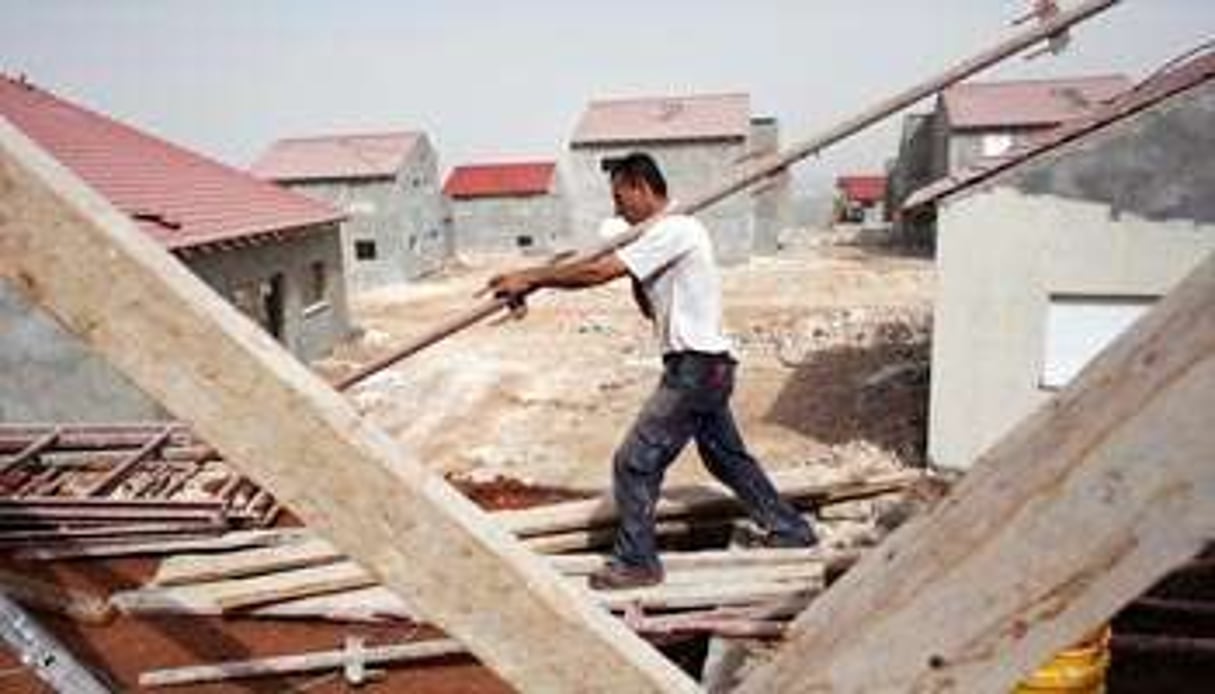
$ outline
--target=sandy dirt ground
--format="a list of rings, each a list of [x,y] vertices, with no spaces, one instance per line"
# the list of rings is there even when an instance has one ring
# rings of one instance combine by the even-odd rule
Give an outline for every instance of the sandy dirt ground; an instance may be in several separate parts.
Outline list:
[[[733,406],[752,451],[771,469],[817,464],[828,474],[843,466],[863,472],[922,461],[926,397],[929,320],[933,274],[930,260],[861,249],[804,245],[772,258],[758,258],[723,272],[727,323],[741,366]],[[647,322],[635,311],[626,281],[607,286],[578,292],[545,291],[534,296],[524,320],[480,324],[398,364],[355,387],[350,394],[357,406],[433,470],[476,477],[501,475],[539,484],[595,490],[610,484],[610,456],[659,376],[660,362]],[[363,334],[317,367],[326,374],[339,374],[427,331],[444,319],[474,306],[473,294],[496,272],[528,262],[517,257],[465,257],[437,279],[362,294],[352,302],[355,319]],[[678,484],[708,479],[691,446],[667,477]]]

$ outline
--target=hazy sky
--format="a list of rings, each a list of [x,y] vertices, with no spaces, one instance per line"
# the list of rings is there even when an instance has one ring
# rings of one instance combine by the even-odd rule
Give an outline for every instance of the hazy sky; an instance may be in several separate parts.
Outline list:
[[[249,164],[273,139],[293,135],[423,128],[439,150],[442,168],[474,160],[555,157],[589,98],[727,91],[749,91],[755,114],[779,117],[786,142],[805,138],[872,103],[998,41],[1029,3],[1025,0],[615,0],[595,3],[549,0],[415,2],[399,0],[0,0],[0,71],[26,74],[37,85],[239,167]],[[1139,78],[1182,51],[1215,37],[1215,0],[1124,0],[1104,15],[1079,26],[1065,55],[1028,62],[1016,59],[984,76],[1016,77],[1123,72]],[[798,178],[812,185],[842,169],[878,169],[892,151],[897,122],[893,121],[800,168]]]

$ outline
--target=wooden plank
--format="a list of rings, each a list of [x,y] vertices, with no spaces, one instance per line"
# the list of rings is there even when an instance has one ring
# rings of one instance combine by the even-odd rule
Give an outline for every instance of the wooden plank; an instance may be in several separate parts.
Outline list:
[[[206,584],[201,584],[201,588],[207,589],[221,610],[225,612],[289,599],[319,595],[375,585],[376,579],[352,561],[313,567],[240,580]]]
[[[92,593],[61,587],[57,585],[9,571],[0,570],[0,591],[28,607],[44,611],[51,611],[68,616],[78,621],[95,624],[105,623],[112,617],[114,610],[106,600]]]
[[[283,542],[291,531],[269,530],[234,531],[217,537],[126,542],[74,546],[25,548],[14,553],[15,558],[30,561],[43,561],[90,558],[169,554],[180,552],[204,552],[267,546]]]
[[[283,656],[150,671],[141,674],[139,680],[140,687],[176,686],[254,677],[281,676],[328,670],[340,669],[350,661],[351,655],[346,649],[323,652]],[[367,648],[357,654],[364,665],[383,665],[467,653],[466,649],[457,641],[450,638]]]
[[[160,565],[151,584],[165,586],[228,579],[331,563],[345,558],[329,543],[314,536],[292,543],[279,543],[271,547],[262,547],[222,554],[183,554],[166,558]],[[819,548],[808,549],[800,548],[780,549],[756,548],[663,553],[661,557],[666,569],[675,571],[692,568],[759,566],[788,564],[851,563],[857,556],[855,552],[826,552]],[[551,555],[547,561],[563,575],[586,575],[601,567],[608,557],[601,554]]]
[[[594,592],[597,602],[612,610],[621,611],[634,606],[647,610],[676,610],[726,606],[751,605],[786,599],[808,599],[819,592],[819,587],[812,581],[768,581],[742,584],[724,583],[666,583],[655,586],[615,591]]]
[[[373,615],[413,618],[419,614],[390,592],[370,590],[376,580],[352,561],[341,562],[251,577],[183,584],[185,577],[179,575],[173,585],[160,584],[115,594],[111,601],[123,611],[132,614],[189,614],[218,615],[237,610],[246,615],[248,609],[291,600],[292,606],[277,610],[270,608],[256,612],[263,616],[297,616],[352,613],[366,619]],[[630,591],[594,593],[596,602],[618,608],[633,601],[650,608],[684,608],[751,603],[819,588],[822,582],[823,562],[817,561],[728,565],[710,562],[703,564],[676,560],[663,585]],[[568,579],[575,585],[586,586],[585,574],[576,573]],[[331,593],[331,599],[302,601]],[[362,598],[350,597],[351,592],[358,592]]]
[[[206,555],[184,555],[171,557],[162,562],[152,583],[156,585],[167,586],[235,578],[328,564],[344,559],[343,555],[328,542],[318,538],[311,538],[301,542],[265,548],[258,548],[222,556]]]
[[[615,525],[619,518],[610,494],[598,498],[567,502],[519,510],[498,512],[493,516],[518,536],[527,537]],[[914,471],[893,473],[865,480],[846,480],[823,483],[816,471],[794,469],[773,474],[773,481],[781,495],[804,505],[822,505],[900,491],[924,476]],[[700,486],[668,490],[657,504],[656,517],[660,520],[684,519],[689,516],[736,516],[742,513],[741,507],[730,493],[721,487]]]
[[[952,494],[930,512],[912,520],[862,560],[797,620],[792,639],[775,658],[743,683],[743,692],[826,691],[1009,691],[1020,677],[1106,620],[1177,565],[1197,554],[1215,533],[1215,377],[1215,258],[1212,254],[1187,279],[1088,366],[1071,386],[1020,424],[987,452]],[[881,667],[873,667],[873,657],[881,653]]]
[[[695,691],[694,681],[596,606],[494,524],[479,509],[359,415],[340,396],[115,209],[3,120],[0,134],[0,277],[41,307],[217,449],[233,465],[255,479],[310,527],[426,612],[426,617],[468,646],[480,660],[517,688],[526,690]]]
[[[551,554],[611,545],[615,537],[615,528],[602,527],[592,529],[569,531],[548,535],[533,536],[521,539],[523,546],[535,553]],[[661,538],[686,536],[698,531],[723,530],[730,524],[729,520],[712,518],[701,521],[670,520],[658,522],[655,526],[655,534]]]

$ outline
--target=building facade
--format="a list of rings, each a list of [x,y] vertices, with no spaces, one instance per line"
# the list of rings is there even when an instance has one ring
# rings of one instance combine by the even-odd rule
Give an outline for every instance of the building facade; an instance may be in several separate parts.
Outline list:
[[[1123,75],[1053,79],[968,83],[955,85],[943,91],[932,114],[911,114],[904,119],[898,155],[889,173],[890,193],[887,203],[893,214],[896,235],[918,243],[930,243],[934,231],[935,209],[922,206],[913,211],[902,211],[904,201],[915,191],[970,167],[988,165],[999,161],[1017,149],[1032,143],[1033,139],[1108,102],[1131,88],[1131,81]]]
[[[71,103],[27,83],[0,78],[0,114],[132,220],[139,230],[158,241],[215,291],[246,314],[303,361],[322,356],[350,333],[338,227],[342,215],[332,208],[280,188]],[[162,408],[12,287],[0,280],[0,421],[121,421],[166,418]]]
[[[965,469],[1024,417],[1047,402],[1093,358],[1215,248],[1215,94],[1215,55],[1174,69],[1086,117],[1070,123],[1009,157],[998,167],[973,169],[948,184],[912,197],[912,205],[938,204],[938,295],[934,315],[929,452],[936,464]]]
[[[548,254],[572,245],[568,206],[557,171],[556,162],[542,162],[474,164],[454,167],[444,183],[444,191],[451,217],[456,249],[460,252],[511,252]]]
[[[439,186],[437,155],[426,134],[415,132],[326,136],[284,139],[275,143],[251,168],[255,175],[341,209],[346,216],[341,232],[348,287],[352,293],[411,280],[438,270],[454,250],[454,239]]]
[[[671,199],[684,202],[724,183],[742,165],[779,148],[779,130],[774,118],[751,118],[749,98],[746,93],[591,101],[578,123],[561,166],[569,192],[572,224],[581,243],[593,242],[599,224],[612,213],[611,192],[603,162],[638,150],[655,157],[666,177]],[[787,174],[780,174],[749,192],[736,194],[698,214],[712,234],[719,262],[726,264],[745,262],[753,252],[775,252],[779,233],[788,219],[789,195]]]

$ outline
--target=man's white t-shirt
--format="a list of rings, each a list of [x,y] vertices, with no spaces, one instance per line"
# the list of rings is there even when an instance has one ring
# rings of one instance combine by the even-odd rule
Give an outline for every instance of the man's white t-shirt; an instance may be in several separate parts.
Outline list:
[[[708,231],[697,219],[686,215],[673,215],[660,218],[636,240],[615,252],[634,278],[640,281],[654,310],[655,333],[663,353],[689,351],[724,353],[730,351],[730,343],[723,333],[721,280]]]

